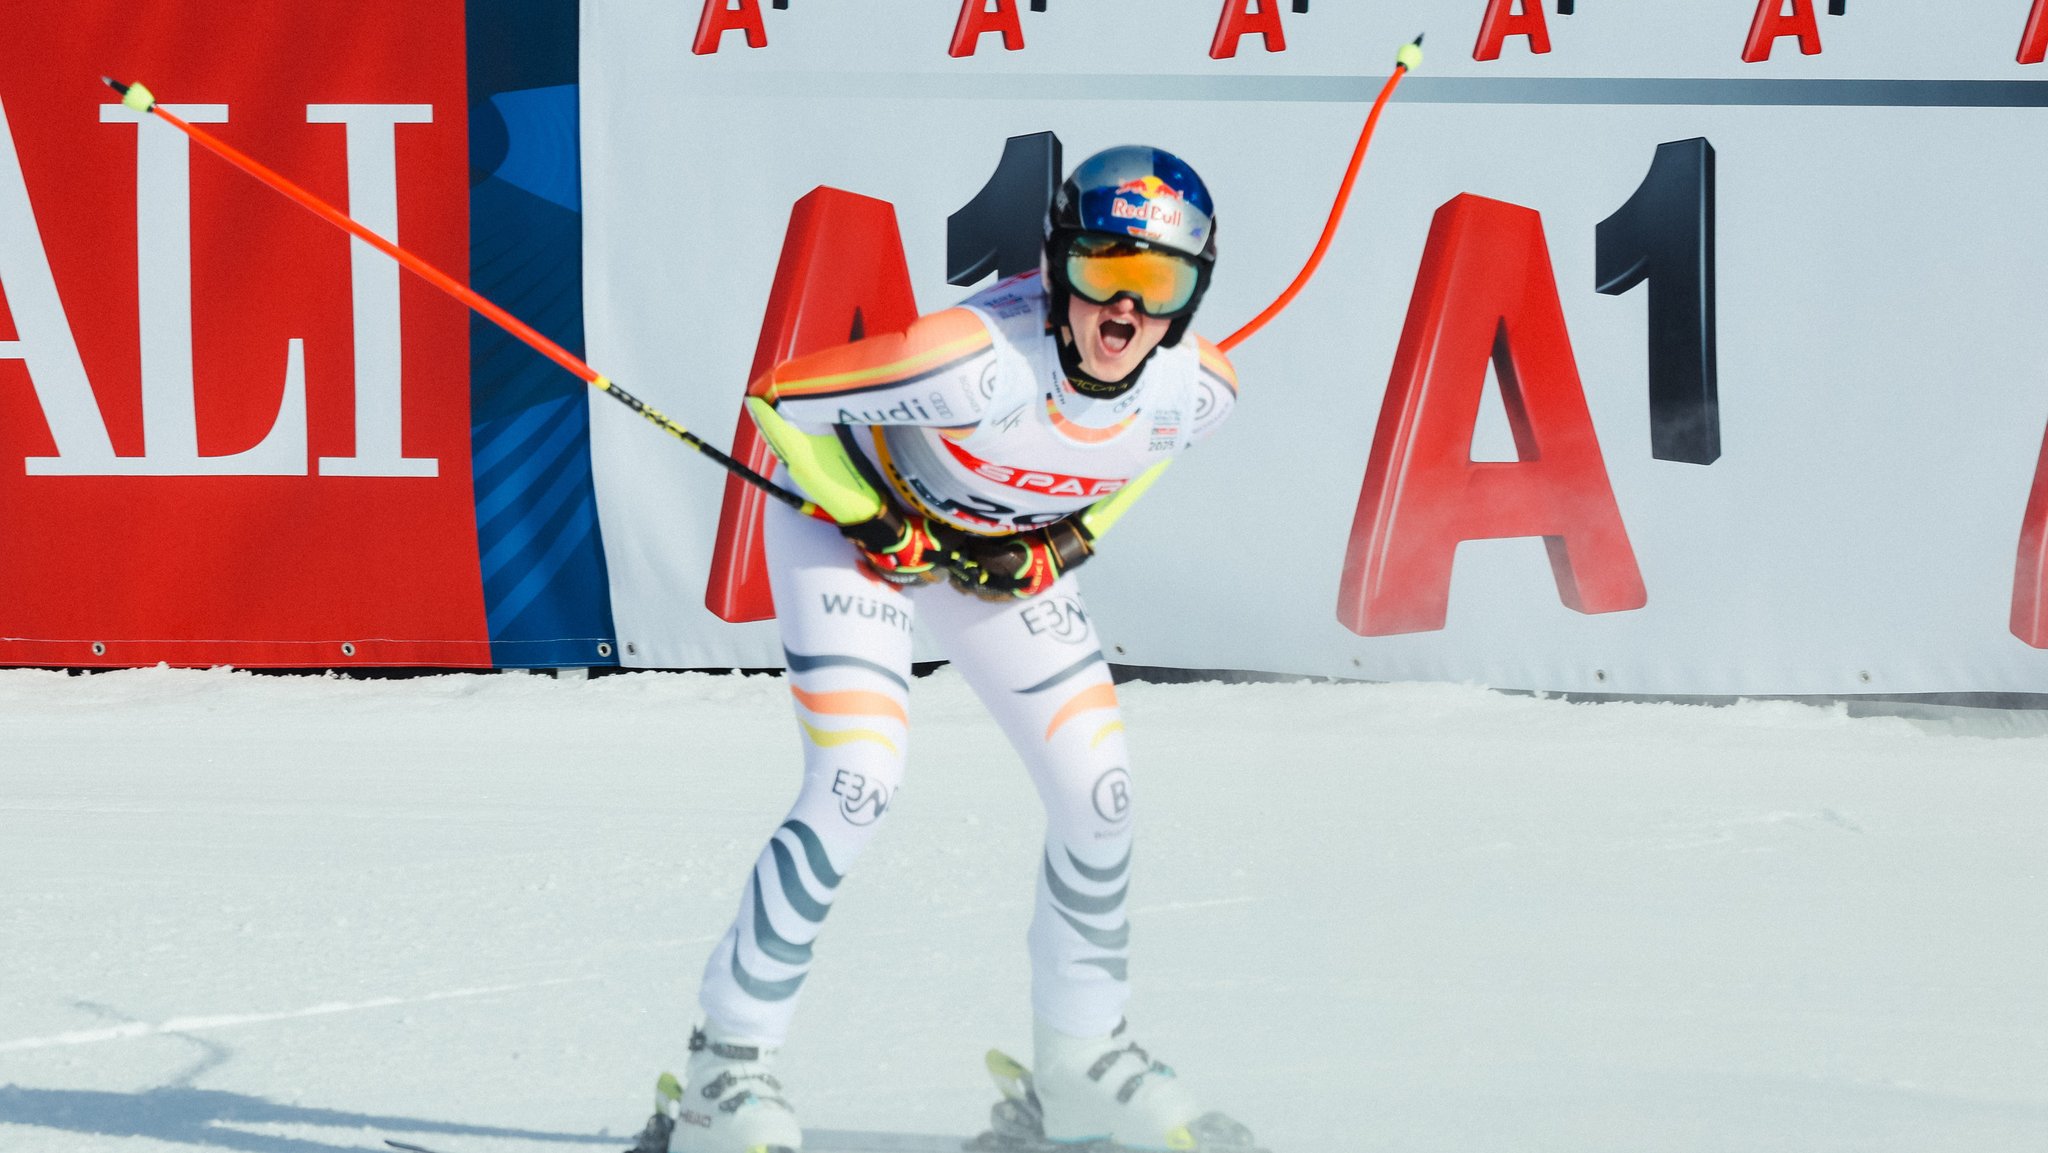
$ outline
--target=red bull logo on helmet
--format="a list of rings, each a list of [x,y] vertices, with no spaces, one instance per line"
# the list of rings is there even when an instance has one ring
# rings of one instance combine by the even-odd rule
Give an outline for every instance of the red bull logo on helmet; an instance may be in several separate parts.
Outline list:
[[[1123,183],[1115,190],[1119,194],[1134,192],[1149,199],[1168,198],[1175,200],[1184,200],[1181,192],[1156,175],[1148,174],[1140,178]]]
[[[1118,199],[1111,206],[1111,215],[1117,218],[1137,221],[1147,225],[1156,225],[1163,229],[1179,227],[1183,219],[1181,211],[1177,208],[1168,208],[1153,202],[1143,202],[1134,205]]]
[[[1183,224],[1182,193],[1155,175],[1148,174],[1140,178],[1123,183],[1116,188],[1109,206],[1111,216],[1118,219],[1138,222],[1141,227],[1157,226],[1162,229],[1178,228]]]

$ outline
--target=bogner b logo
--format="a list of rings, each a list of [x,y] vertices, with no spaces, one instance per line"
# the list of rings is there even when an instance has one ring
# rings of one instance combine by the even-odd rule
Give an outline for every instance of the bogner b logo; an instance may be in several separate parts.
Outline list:
[[[49,265],[4,107],[0,105],[0,282],[15,324],[16,340],[0,340],[0,360],[22,360],[56,446],[56,456],[26,458],[28,475],[99,476],[301,476],[309,474],[304,340],[292,337],[279,352],[284,381],[281,405],[259,444],[227,455],[200,455],[194,385],[190,141],[172,127],[115,103],[99,107],[102,125],[131,125],[136,135],[136,219],[144,453],[117,457]],[[401,445],[401,346],[398,265],[360,241],[351,241],[355,436],[353,456],[319,458],[319,475],[369,477],[435,477],[439,459],[405,457]],[[397,243],[396,125],[431,123],[431,104],[311,104],[305,109],[308,124],[339,124],[346,144],[349,213],[374,231]],[[168,104],[163,107],[196,124],[225,123],[226,104]]]

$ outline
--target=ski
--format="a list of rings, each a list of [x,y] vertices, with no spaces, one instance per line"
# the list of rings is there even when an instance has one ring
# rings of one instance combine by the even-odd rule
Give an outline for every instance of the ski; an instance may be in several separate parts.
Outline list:
[[[803,1153],[962,1153],[980,1148],[972,1141],[960,1137],[843,1130],[810,1130],[805,1133]],[[454,1153],[409,1142],[386,1138],[385,1145],[402,1153]],[[667,1145],[665,1135],[661,1144],[646,1146],[637,1144],[626,1153],[641,1153],[645,1150],[666,1153]],[[1068,1146],[1069,1153],[1087,1153]]]
[[[985,1066],[1002,1098],[991,1108],[991,1128],[974,1138],[847,1130],[805,1130],[803,1153],[1144,1153],[1107,1140],[1080,1143],[1052,1141],[1044,1135],[1042,1111],[1030,1069],[1015,1059],[993,1048],[985,1055]],[[673,1073],[663,1073],[657,1081],[653,1113],[626,1153],[668,1153],[672,1133],[681,1115],[685,1091]],[[1240,1134],[1243,1127],[1228,1122],[1204,1136],[1223,1139],[1200,1141],[1190,1153],[1270,1153],[1263,1148],[1223,1135],[1223,1126]],[[441,1153],[445,1151],[387,1138],[386,1145],[403,1153]]]
[[[960,1153],[974,1147],[970,1141],[955,1137],[876,1132],[811,1129],[804,1132],[804,1153]],[[667,1153],[672,1132],[682,1114],[683,1087],[673,1074],[664,1072],[657,1082],[654,1110],[635,1143],[626,1153]]]

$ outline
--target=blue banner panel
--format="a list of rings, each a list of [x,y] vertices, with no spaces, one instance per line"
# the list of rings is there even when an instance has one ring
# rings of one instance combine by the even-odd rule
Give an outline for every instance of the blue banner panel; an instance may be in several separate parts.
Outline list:
[[[591,475],[587,385],[480,317],[471,317],[471,413],[478,543],[493,663],[501,667],[591,666],[617,664],[605,563]],[[471,285],[576,355],[584,355],[581,199],[578,118],[578,12],[575,0],[498,0],[471,6],[467,30],[471,179]]]

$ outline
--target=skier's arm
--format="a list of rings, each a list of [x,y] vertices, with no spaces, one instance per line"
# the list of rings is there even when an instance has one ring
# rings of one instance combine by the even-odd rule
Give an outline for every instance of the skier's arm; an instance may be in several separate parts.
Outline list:
[[[1189,444],[1207,439],[1234,411],[1239,387],[1234,368],[1225,355],[1218,347],[1200,336],[1191,334],[1190,338],[1195,343],[1199,358],[1197,381],[1198,398],[1194,408],[1189,435]]]
[[[970,428],[981,409],[979,379],[994,357],[992,338],[977,314],[958,308],[920,318],[902,333],[890,333],[783,362],[752,384],[747,408],[799,488],[834,518],[880,576],[905,583],[936,579],[949,551],[943,540],[953,534],[899,509],[872,484],[838,433],[843,425],[901,423]]]
[[[990,331],[977,312],[957,307],[919,318],[903,331],[883,334],[783,362],[755,381],[748,391],[771,405],[790,422],[815,429],[832,424],[906,424],[958,428],[976,425],[985,403],[980,391],[983,375],[994,368],[995,346]]]

